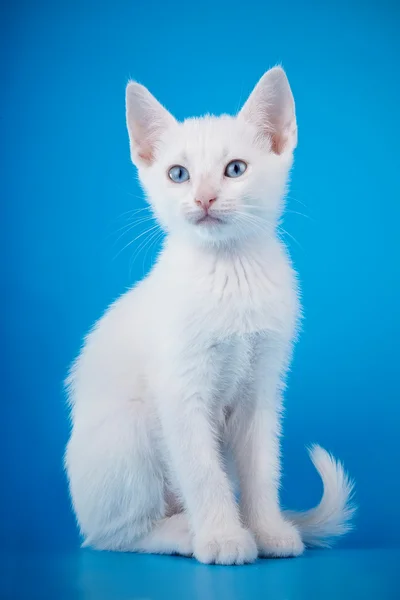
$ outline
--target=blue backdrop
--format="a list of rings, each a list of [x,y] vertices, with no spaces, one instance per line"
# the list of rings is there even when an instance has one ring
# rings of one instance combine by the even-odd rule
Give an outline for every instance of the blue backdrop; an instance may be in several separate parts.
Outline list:
[[[2,399],[0,444],[2,532],[8,545],[73,548],[78,541],[62,468],[62,456],[69,430],[62,383],[68,365],[77,352],[83,335],[106,306],[149,268],[157,248],[129,263],[141,239],[123,250],[134,234],[117,231],[129,220],[126,211],[145,205],[130,160],[124,118],[124,87],[130,76],[146,84],[178,118],[207,113],[235,112],[265,69],[281,61],[286,69],[297,101],[299,140],[285,225],[288,243],[301,278],[306,319],[296,352],[286,400],[283,501],[295,509],[317,503],[321,487],[304,451],[304,445],[317,441],[343,460],[356,481],[359,510],[356,531],[341,543],[354,546],[394,545],[399,539],[399,423],[398,342],[400,338],[399,229],[400,216],[399,153],[399,3],[382,0],[351,0],[260,2],[219,1],[187,2],[60,0],[56,2],[16,0],[3,4],[1,43],[5,60],[1,68],[2,195]]]

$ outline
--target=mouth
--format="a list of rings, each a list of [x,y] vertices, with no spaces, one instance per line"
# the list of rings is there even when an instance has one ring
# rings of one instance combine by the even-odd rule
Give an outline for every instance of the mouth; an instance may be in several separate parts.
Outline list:
[[[196,221],[196,225],[221,224],[224,222],[224,221],[218,217],[210,215],[211,214],[206,214],[200,218]]]

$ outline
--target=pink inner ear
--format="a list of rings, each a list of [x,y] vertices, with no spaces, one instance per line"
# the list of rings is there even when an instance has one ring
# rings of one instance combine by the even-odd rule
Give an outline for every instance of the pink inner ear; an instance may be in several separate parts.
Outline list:
[[[153,154],[150,149],[142,149],[144,150],[138,153],[138,157],[145,162],[150,163],[152,162],[154,157]]]
[[[150,164],[154,159],[154,154],[152,146],[149,139],[146,139],[144,135],[138,136],[136,141],[137,147],[137,155],[140,159],[146,163]]]
[[[276,133],[271,136],[271,148],[274,153],[278,155],[279,155],[283,152],[285,145],[287,142],[287,137],[284,136],[277,133]]]
[[[133,146],[132,150],[134,151],[136,146],[136,154],[138,158],[144,162],[149,164],[153,162],[154,158],[154,150],[151,138],[149,134],[148,127],[145,123],[136,123],[132,133],[132,138]]]

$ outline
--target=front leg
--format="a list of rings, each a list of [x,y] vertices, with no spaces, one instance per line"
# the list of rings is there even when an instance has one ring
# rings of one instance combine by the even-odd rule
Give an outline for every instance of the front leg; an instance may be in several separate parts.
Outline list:
[[[257,354],[252,381],[245,386],[237,407],[229,423],[228,434],[234,454],[241,487],[241,507],[244,522],[255,535],[260,556],[273,557],[282,557],[297,556],[303,552],[304,546],[297,528],[283,517],[279,503],[280,463],[280,420],[282,376],[285,370],[284,356],[281,345],[277,350],[270,347],[261,348]]]
[[[213,428],[211,407],[212,403],[210,380],[201,369],[195,368],[183,374],[176,375],[165,388],[159,407],[164,438],[169,455],[173,473],[179,485],[194,536],[193,543],[195,557],[202,563],[239,564],[253,562],[257,556],[257,546],[251,533],[242,526],[238,510],[228,478],[222,467],[218,442]]]

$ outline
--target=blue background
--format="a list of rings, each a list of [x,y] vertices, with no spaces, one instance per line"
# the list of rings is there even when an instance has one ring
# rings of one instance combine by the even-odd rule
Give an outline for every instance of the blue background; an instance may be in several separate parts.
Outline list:
[[[1,490],[1,533],[6,548],[73,551],[79,544],[61,463],[69,427],[61,383],[86,331],[109,303],[149,269],[157,248],[130,261],[142,238],[124,250],[134,234],[117,231],[130,221],[126,211],[145,205],[130,161],[124,115],[124,88],[130,76],[145,84],[179,119],[208,112],[235,112],[265,70],[280,61],[287,71],[297,103],[299,142],[285,222],[286,238],[301,279],[306,319],[296,352],[286,400],[283,501],[292,508],[305,508],[319,501],[320,485],[303,447],[317,441],[342,459],[357,483],[357,530],[341,542],[342,547],[395,547],[400,537],[398,511],[400,398],[398,376],[400,324],[399,237],[400,207],[400,151],[399,4],[388,0],[285,1],[275,2],[204,1],[200,3],[61,0],[54,2],[17,0],[2,4],[1,49],[4,60],[1,66],[2,210],[1,230],[2,400],[0,432]]]

